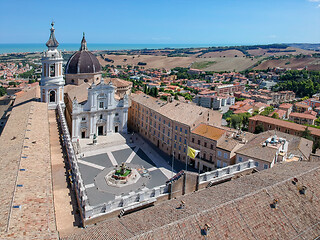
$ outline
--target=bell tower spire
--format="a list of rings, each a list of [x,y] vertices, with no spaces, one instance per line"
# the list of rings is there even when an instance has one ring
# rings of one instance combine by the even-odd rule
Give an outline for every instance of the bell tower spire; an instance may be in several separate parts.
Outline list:
[[[64,107],[64,86],[65,82],[63,78],[62,66],[63,60],[62,53],[57,48],[59,44],[55,37],[54,21],[51,24],[50,35],[49,39],[46,43],[48,50],[43,53],[41,61],[42,61],[42,74],[40,83],[41,95],[41,101],[47,103],[49,109],[55,109],[59,103]]]
[[[83,31],[83,37],[81,43],[80,51],[87,51],[88,50],[87,47],[87,43],[85,38],[85,34]]]
[[[54,26],[54,22],[52,22],[51,25],[52,26],[50,30],[51,31],[49,39],[46,44],[47,47],[50,48],[57,48],[59,46],[59,42],[56,40],[54,32],[55,32]]]

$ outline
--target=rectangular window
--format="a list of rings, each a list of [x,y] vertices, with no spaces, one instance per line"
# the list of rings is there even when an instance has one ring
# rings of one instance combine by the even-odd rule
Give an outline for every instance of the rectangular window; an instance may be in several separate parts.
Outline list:
[[[169,128],[170,126],[170,121],[168,124]]]
[[[163,120],[163,124],[167,123],[165,122],[167,121]]]
[[[242,162],[243,161],[242,157],[238,157],[238,162]]]
[[[223,162],[223,167],[227,167],[227,163]]]
[[[221,161],[219,160],[217,160],[217,168],[220,168],[221,166]]]
[[[184,144],[187,144],[186,138],[184,141]]]
[[[210,148],[213,149],[213,145],[212,143]]]
[[[268,169],[268,165],[266,164],[264,164],[264,169]]]
[[[185,134],[189,133],[188,132],[187,128],[185,131]]]
[[[51,65],[50,66],[50,77],[55,77],[55,65],[53,64]]]
[[[259,162],[255,162],[255,166],[258,167],[259,167]]]
[[[167,144],[169,144],[169,140],[167,140]]]
[[[218,156],[221,157],[222,155],[221,151],[218,151]]]
[[[84,117],[82,117],[82,121],[85,121],[87,119]]]
[[[177,140],[177,135],[175,135],[175,140]]]
[[[163,135],[165,133],[165,129],[163,127]]]
[[[181,137],[179,137],[179,142],[181,142]]]
[[[212,155],[210,155],[210,160],[212,163]]]
[[[180,132],[182,132],[182,128],[180,128]]]
[[[179,150],[181,150],[181,146],[179,146]]]
[[[201,142],[199,141],[201,140],[198,140],[198,144],[199,146]]]
[[[192,143],[194,143],[194,138],[192,138]]]
[[[174,144],[174,148],[176,148],[176,144]]]
[[[207,147],[207,142],[204,142],[204,147]]]
[[[44,63],[43,68],[43,75],[46,76],[47,75],[46,72],[47,72],[46,69],[47,71],[46,67],[46,63]]]
[[[155,116],[154,116],[156,120],[157,118],[156,114]]]
[[[168,137],[170,137],[170,132],[168,130]]]
[[[161,117],[159,117],[159,122],[161,122]]]
[[[99,108],[104,108],[104,102],[100,102],[99,104]]]
[[[228,158],[228,154],[226,153],[224,153],[224,158],[227,159]]]
[[[177,130],[177,128],[179,127],[175,126],[175,130]]]

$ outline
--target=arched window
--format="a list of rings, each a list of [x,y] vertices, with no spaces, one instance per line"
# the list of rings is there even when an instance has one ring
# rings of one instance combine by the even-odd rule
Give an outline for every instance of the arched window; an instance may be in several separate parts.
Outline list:
[[[87,83],[88,81],[88,79],[85,79],[84,82]]]
[[[49,102],[51,102],[49,103],[56,102],[56,93],[53,89],[51,92],[50,90],[49,96],[50,94],[49,98]]]
[[[72,85],[75,81],[73,78],[71,81]]]

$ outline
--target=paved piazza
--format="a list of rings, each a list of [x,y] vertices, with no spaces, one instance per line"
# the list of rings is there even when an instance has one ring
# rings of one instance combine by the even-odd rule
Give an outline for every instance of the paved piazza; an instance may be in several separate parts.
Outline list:
[[[151,189],[158,186],[164,185],[166,181],[174,175],[168,162],[164,159],[150,146],[146,142],[136,135],[133,136],[133,142],[130,142],[131,135],[126,135],[115,134],[107,136],[99,136],[97,145],[92,145],[92,140],[86,139],[81,139],[79,142],[78,163],[83,181],[86,189],[90,205],[93,206],[113,200],[118,196],[130,194],[130,192],[134,192],[146,188]],[[137,182],[123,187],[112,187],[107,184],[104,177],[112,170],[121,165],[124,162],[129,167],[137,169],[141,176]]]

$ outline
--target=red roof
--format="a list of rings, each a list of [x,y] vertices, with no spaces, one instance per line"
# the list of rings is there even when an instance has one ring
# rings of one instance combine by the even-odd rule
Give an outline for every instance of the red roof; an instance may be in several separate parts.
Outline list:
[[[302,113],[292,112],[294,113],[292,113],[288,116],[293,117],[302,118],[307,119],[311,119],[313,120],[318,119],[316,117],[310,114]]]

